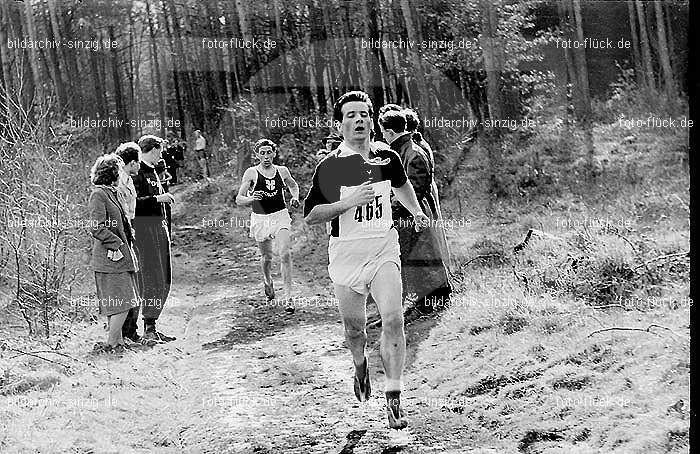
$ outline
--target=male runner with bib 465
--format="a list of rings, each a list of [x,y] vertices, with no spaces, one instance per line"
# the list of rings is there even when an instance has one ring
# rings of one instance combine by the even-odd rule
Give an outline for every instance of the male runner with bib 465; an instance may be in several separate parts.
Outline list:
[[[273,165],[273,160],[276,154],[277,145],[269,139],[260,139],[254,146],[254,152],[260,163],[245,170],[236,200],[238,204],[243,206],[252,205],[250,228],[250,236],[254,238],[260,249],[265,292],[268,302],[276,298],[271,275],[272,253],[272,240],[277,237],[279,253],[281,258],[281,268],[288,313],[294,311],[291,301],[292,283],[292,268],[290,246],[291,219],[285,203],[284,189],[288,187],[292,197],[289,205],[296,209],[299,205],[299,188],[286,166]]]
[[[411,184],[408,180],[399,157],[394,151],[386,149],[373,149],[370,145],[373,108],[369,95],[360,91],[352,91],[341,96],[335,103],[333,115],[343,140],[340,146],[319,163],[313,176],[312,186],[305,200],[304,209],[305,220],[308,224],[331,223],[328,274],[333,282],[347,341],[355,366],[354,391],[358,401],[366,401],[371,395],[370,376],[365,352],[366,340],[366,299],[370,292],[376,302],[382,321],[382,332],[380,340],[380,354],[385,374],[386,409],[390,428],[402,429],[408,426],[400,406],[400,396],[406,349],[401,294],[400,255],[397,230],[393,228],[390,198],[392,190],[395,196],[414,216],[416,229],[423,230],[429,221],[428,217],[422,212]]]

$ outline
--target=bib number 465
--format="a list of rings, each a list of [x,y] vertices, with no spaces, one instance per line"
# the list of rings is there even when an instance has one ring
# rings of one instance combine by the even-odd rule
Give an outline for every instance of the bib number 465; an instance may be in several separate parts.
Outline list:
[[[375,196],[375,200],[363,206],[357,206],[355,211],[354,218],[357,222],[369,221],[374,219],[378,219],[382,218],[383,212],[383,208],[382,204],[379,199],[383,196],[379,195]]]

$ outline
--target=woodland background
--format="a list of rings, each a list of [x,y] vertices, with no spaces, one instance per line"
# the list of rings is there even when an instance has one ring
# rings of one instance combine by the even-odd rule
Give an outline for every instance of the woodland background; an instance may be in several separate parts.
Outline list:
[[[249,1],[235,0],[0,0],[0,452],[319,452],[386,452],[464,452],[465,445],[486,452],[688,452],[690,339],[688,52],[689,10],[688,1],[354,0]],[[453,304],[426,317],[408,318],[407,400],[413,440],[400,446],[387,435],[381,410],[350,407],[344,374],[349,366],[335,306],[303,305],[292,316],[264,302],[257,272],[257,252],[244,227],[207,228],[204,219],[247,220],[250,212],[234,205],[240,173],[251,163],[251,145],[262,136],[281,144],[277,163],[287,165],[306,194],[327,127],[300,126],[301,120],[330,120],[332,101],[350,88],[368,91],[377,108],[388,101],[415,108],[428,126],[420,128],[435,150],[437,182],[452,255]],[[92,238],[85,226],[90,168],[96,157],[147,132],[186,141],[192,149],[192,130],[201,128],[211,147],[212,179],[193,181],[196,164],[188,151],[184,182],[173,187],[173,288],[160,325],[179,341],[117,360],[89,355],[92,344],[105,336],[94,303],[94,283],[87,266]],[[294,280],[303,296],[330,302],[325,229],[306,226],[292,209]],[[432,49],[366,48],[365,42],[432,42]],[[208,48],[206,42],[232,42],[275,42],[268,49]],[[563,41],[611,42],[613,48],[563,48]],[[369,326],[372,370],[381,370],[376,346],[379,330]],[[22,50],[18,44],[47,40],[60,45]],[[469,127],[435,126],[435,121],[467,120]],[[242,405],[211,404],[236,400],[243,393],[251,398]],[[673,119],[673,127],[653,126]]]

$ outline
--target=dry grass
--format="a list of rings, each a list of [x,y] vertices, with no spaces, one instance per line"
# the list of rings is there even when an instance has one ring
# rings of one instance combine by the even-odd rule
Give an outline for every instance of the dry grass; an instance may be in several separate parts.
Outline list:
[[[683,256],[655,261],[651,259],[688,250],[687,169],[677,156],[669,159],[668,152],[679,153],[677,135],[637,134],[633,144],[621,145],[623,132],[610,127],[605,131],[607,143],[596,146],[605,154],[597,187],[571,187],[554,200],[545,194],[492,205],[495,211],[487,214],[480,200],[461,202],[474,210],[466,215],[480,221],[452,233],[455,256],[463,263],[477,256],[495,254],[505,258],[496,263],[486,260],[472,260],[461,274],[461,292],[419,349],[412,379],[420,384],[414,391],[424,403],[420,415],[428,425],[444,425],[446,433],[465,433],[478,444],[497,446],[500,452],[565,453],[688,452],[689,340],[688,258]],[[530,228],[538,231],[518,254],[512,251]],[[636,330],[605,330],[614,327]]]

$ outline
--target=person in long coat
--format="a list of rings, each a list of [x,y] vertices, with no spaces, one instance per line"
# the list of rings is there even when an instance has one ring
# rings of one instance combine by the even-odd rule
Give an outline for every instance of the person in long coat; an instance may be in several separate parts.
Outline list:
[[[412,216],[399,204],[392,205],[393,217],[398,232],[401,252],[403,291],[406,304],[411,305],[427,313],[438,307],[443,307],[449,299],[452,291],[450,276],[443,260],[440,242],[440,231],[435,227],[439,225],[437,214],[433,208],[432,197],[433,171],[429,158],[422,149],[414,144],[411,133],[406,131],[406,117],[402,111],[389,110],[380,115],[379,122],[382,133],[392,149],[399,155],[407,175],[413,186],[422,209],[431,218],[431,227],[421,232],[416,232],[415,227],[412,223]]]
[[[90,266],[95,276],[97,300],[100,314],[108,318],[108,333],[107,344],[95,346],[109,352],[123,353],[125,344],[122,334],[122,326],[129,311],[140,304],[136,288],[136,273],[138,269],[138,263],[133,247],[134,240],[129,219],[117,194],[117,185],[119,180],[121,160],[118,156],[112,154],[99,157],[92,168],[90,177],[93,187],[88,203],[88,208],[90,219],[90,228],[93,242]]]
[[[157,162],[162,159],[163,139],[148,134],[139,139],[138,144],[142,151],[140,171],[133,179],[137,195],[134,223],[137,249],[142,267],[137,276],[140,295],[142,303],[142,313],[144,325],[143,343],[175,341],[175,337],[164,334],[156,330],[156,323],[167,301],[170,291],[172,279],[171,262],[171,247],[167,216],[165,205],[175,202],[173,196],[165,191],[155,168]]]
[[[410,133],[414,143],[423,149],[430,162],[432,181],[430,194],[428,200],[434,213],[439,221],[434,227],[437,231],[440,244],[442,258],[448,270],[452,270],[452,261],[449,246],[447,240],[439,197],[438,187],[434,177],[435,173],[435,162],[433,149],[418,130],[420,124],[420,120],[417,113],[412,108],[406,108],[402,110],[406,117],[406,131]]]

